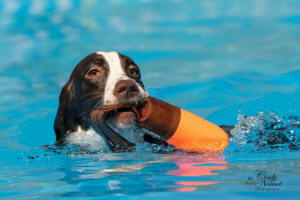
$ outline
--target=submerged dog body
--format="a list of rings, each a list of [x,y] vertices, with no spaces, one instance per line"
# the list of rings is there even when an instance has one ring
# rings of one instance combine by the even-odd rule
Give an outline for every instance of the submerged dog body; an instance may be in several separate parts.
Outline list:
[[[89,55],[82,60],[74,69],[68,81],[64,86],[59,97],[59,105],[54,125],[54,129],[56,134],[56,140],[57,144],[64,143],[64,139],[71,133],[80,130],[86,131],[87,130],[92,129],[89,117],[92,110],[95,106],[104,105],[106,106],[111,105],[137,103],[141,101],[149,96],[145,90],[141,78],[140,70],[131,58],[116,52],[97,52]],[[132,111],[124,110],[122,111],[114,112],[107,120],[110,125],[114,128],[125,133],[133,129],[135,119],[135,115]]]

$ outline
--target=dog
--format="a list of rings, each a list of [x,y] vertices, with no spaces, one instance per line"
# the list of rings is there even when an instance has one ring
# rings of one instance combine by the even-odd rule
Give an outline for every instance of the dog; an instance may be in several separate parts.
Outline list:
[[[147,98],[149,95],[145,90],[143,82],[141,80],[141,73],[139,68],[135,62],[129,57],[117,52],[96,52],[87,56],[76,65],[69,79],[62,89],[59,98],[59,105],[54,124],[54,128],[56,136],[56,144],[64,144],[66,140],[71,133],[78,132],[92,133],[92,137],[99,137],[91,125],[89,118],[91,112],[95,105],[111,105],[137,103]],[[132,141],[134,136],[132,132],[134,128],[136,116],[132,111],[120,111],[115,113],[107,119],[109,125],[114,129],[121,133],[127,139]],[[142,139],[147,142],[167,145],[166,143],[148,135],[144,135]]]
[[[59,98],[59,105],[54,124],[54,128],[56,136],[56,145],[64,145],[71,133],[79,133],[81,137],[85,137],[85,141],[106,140],[102,135],[97,133],[93,128],[89,117],[92,110],[96,105],[102,105],[107,106],[121,104],[137,104],[150,96],[145,90],[144,84],[141,79],[141,73],[139,68],[135,62],[129,57],[118,52],[96,52],[87,56],[76,65],[69,79],[62,89]],[[142,143],[144,142],[171,147],[168,143],[150,134],[145,133],[141,136],[136,133],[135,125],[136,115],[130,110],[119,110],[107,119],[107,123],[122,136],[129,141],[133,141]],[[233,126],[220,126],[229,134]],[[75,138],[79,144],[84,143],[82,139]]]

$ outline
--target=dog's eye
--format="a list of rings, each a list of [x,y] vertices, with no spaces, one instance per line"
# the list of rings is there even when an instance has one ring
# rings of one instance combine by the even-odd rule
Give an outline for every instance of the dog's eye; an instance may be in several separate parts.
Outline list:
[[[128,69],[130,70],[129,71],[130,75],[134,77],[138,77],[139,76],[139,72],[137,68],[133,67]]]
[[[89,80],[92,79],[97,79],[102,77],[105,73],[104,69],[103,69],[100,67],[94,67],[90,69],[84,76],[84,78],[89,79]]]
[[[89,77],[90,76],[95,76],[100,72],[96,69],[94,69],[88,72]]]

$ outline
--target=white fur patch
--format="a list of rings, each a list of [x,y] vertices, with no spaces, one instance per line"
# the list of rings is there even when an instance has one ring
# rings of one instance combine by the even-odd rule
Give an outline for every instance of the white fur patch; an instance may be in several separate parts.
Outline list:
[[[129,79],[125,73],[121,66],[121,62],[118,53],[114,52],[96,52],[99,54],[103,55],[108,64],[109,68],[109,74],[106,85],[104,95],[104,99],[103,104],[105,105],[109,105],[116,104],[117,102],[117,100],[113,93],[116,83],[120,80],[124,80]]]
[[[110,70],[108,77],[104,93],[103,105],[113,105],[118,103],[117,99],[113,93],[114,90],[117,82],[120,80],[133,80],[135,83],[136,81],[128,77],[126,73],[124,71],[121,65],[121,61],[118,53],[116,52],[97,52],[97,54],[102,55],[105,59],[107,61],[109,68],[109,72]],[[148,95],[141,86],[137,83],[136,84],[139,90],[140,98],[146,98]]]
[[[77,145],[83,148],[92,152],[109,152],[110,150],[105,141],[105,139],[102,135],[97,133],[93,128],[91,128],[85,131],[79,126],[77,130],[77,131],[70,133],[66,139],[67,144],[72,145]],[[109,125],[115,129],[115,130],[129,141],[133,142],[138,145],[139,144],[143,144],[143,134],[135,132],[135,124],[131,124],[131,126],[124,129],[116,127],[116,125],[112,122],[108,121]]]
[[[71,145],[78,145],[87,149],[91,151],[109,151],[109,149],[105,142],[104,138],[97,133],[96,133],[94,129],[91,128],[91,129],[85,131],[79,126],[77,131],[75,132],[70,133],[66,139],[66,142]]]

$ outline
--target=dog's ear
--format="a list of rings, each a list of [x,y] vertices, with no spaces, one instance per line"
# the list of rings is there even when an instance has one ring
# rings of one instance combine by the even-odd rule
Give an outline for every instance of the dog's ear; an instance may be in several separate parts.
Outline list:
[[[75,87],[74,82],[71,78],[65,85],[62,90],[60,94],[59,101],[59,105],[54,124],[54,128],[56,135],[56,143],[60,143],[65,136],[70,132],[74,132],[77,126],[76,117],[77,117],[76,110],[75,108],[74,110],[75,92]]]

